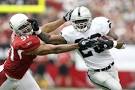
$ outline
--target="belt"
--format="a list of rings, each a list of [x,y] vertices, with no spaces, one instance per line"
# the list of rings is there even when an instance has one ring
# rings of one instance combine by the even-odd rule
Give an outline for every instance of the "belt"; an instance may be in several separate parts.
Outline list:
[[[104,68],[100,69],[96,69],[94,70],[95,72],[106,71],[110,69],[112,65],[113,67],[114,63],[113,61],[111,64]]]

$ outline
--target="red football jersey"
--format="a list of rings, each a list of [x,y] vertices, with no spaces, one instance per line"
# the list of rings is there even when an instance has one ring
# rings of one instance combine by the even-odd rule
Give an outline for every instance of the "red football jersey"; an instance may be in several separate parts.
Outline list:
[[[33,55],[26,55],[22,54],[22,52],[24,53],[30,51],[31,51],[39,47],[40,43],[40,39],[35,35],[30,35],[25,37],[23,36],[24,37],[15,36],[12,38],[11,47],[9,51],[9,54],[7,59],[5,63],[4,64],[4,70],[7,75],[13,78],[17,79],[21,79],[24,75],[32,63],[34,58],[37,56]]]

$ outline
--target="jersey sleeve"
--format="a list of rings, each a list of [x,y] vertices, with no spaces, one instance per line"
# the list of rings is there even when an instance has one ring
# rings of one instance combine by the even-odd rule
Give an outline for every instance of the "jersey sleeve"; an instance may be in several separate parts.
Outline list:
[[[40,40],[37,36],[33,35],[31,37],[30,35],[28,39],[27,37],[23,42],[23,39],[20,43],[22,44],[20,44],[18,49],[20,49],[24,51],[24,52],[28,52],[33,50],[39,47],[40,45]]]
[[[109,19],[104,17],[98,17],[93,20],[95,25],[96,25],[97,30],[96,28],[97,32],[98,32],[102,35],[104,35],[108,34],[111,29],[111,23]]]
[[[71,41],[70,32],[68,29],[69,28],[63,28],[61,31],[61,36],[68,42],[66,43],[71,43],[72,39]]]

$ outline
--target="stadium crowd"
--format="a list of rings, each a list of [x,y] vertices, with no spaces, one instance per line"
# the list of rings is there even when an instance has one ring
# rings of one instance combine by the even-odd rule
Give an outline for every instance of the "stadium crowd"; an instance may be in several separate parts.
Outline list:
[[[135,0],[46,0],[46,4],[47,8],[45,12],[42,14],[31,14],[27,13],[30,17],[38,19],[40,25],[44,23],[50,22],[55,20],[62,16],[66,11],[79,5],[84,5],[88,7],[91,10],[93,18],[99,16],[103,16],[107,17],[111,20],[112,24],[112,28],[115,32],[120,38],[122,40],[129,44],[135,44],[135,9],[134,11],[135,4]],[[91,83],[87,81],[86,74],[88,74],[84,71],[80,71],[76,70],[75,65],[74,56],[70,53],[61,53],[63,54],[43,56],[36,58],[35,62],[32,66],[31,68],[33,72],[33,74],[35,78],[39,83],[41,87],[54,86],[66,86],[86,87],[91,87],[93,86],[88,84]],[[13,14],[0,14],[0,60],[3,61],[6,57],[8,50],[10,39],[11,32],[8,23],[9,17]],[[3,4],[36,4],[38,0],[0,0],[0,3]],[[36,60],[40,61],[40,63],[36,63]]]

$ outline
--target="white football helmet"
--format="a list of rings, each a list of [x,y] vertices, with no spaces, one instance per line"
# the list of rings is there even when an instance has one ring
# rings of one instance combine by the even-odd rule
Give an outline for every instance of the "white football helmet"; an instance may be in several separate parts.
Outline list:
[[[76,8],[75,8],[72,13],[71,16],[71,20],[72,24],[77,31],[83,32],[87,31],[90,27],[91,25],[92,17],[90,12],[89,9],[83,6],[81,6]]]
[[[22,14],[17,14],[13,15],[10,19],[9,24],[13,31],[18,35],[22,36],[23,34],[23,36],[30,35],[33,33],[33,30],[30,22],[26,21],[28,20],[28,17],[26,15]]]

